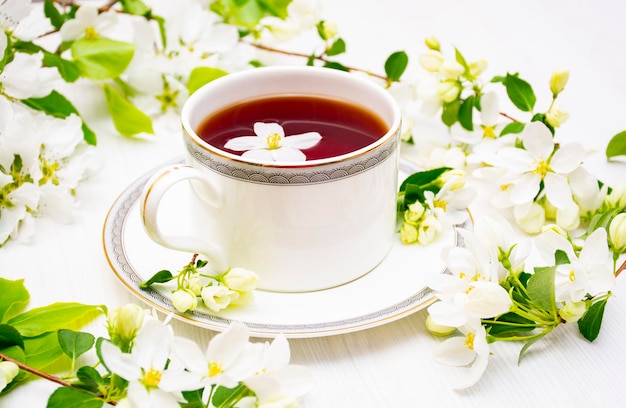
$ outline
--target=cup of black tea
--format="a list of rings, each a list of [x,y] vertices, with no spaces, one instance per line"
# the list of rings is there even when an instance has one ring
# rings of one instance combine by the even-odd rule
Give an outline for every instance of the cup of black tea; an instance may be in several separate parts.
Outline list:
[[[368,273],[385,258],[395,240],[399,145],[401,118],[399,107],[386,90],[369,79],[353,74],[327,68],[291,66],[257,68],[231,74],[208,83],[189,97],[182,110],[183,141],[186,153],[185,164],[167,166],[153,175],[144,188],[140,208],[146,232],[154,241],[168,248],[202,254],[217,272],[236,266],[253,270],[259,277],[259,289],[283,292],[306,292],[331,288],[348,283]],[[178,182],[191,182],[194,191],[188,199],[198,204],[190,215],[198,220],[189,236],[167,234],[159,225],[158,208],[167,191]]]

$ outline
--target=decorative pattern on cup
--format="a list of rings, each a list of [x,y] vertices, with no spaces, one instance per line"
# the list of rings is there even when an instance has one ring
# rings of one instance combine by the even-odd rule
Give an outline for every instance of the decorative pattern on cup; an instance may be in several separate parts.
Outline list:
[[[373,168],[388,159],[398,147],[399,131],[396,134],[385,143],[377,148],[344,160],[308,167],[304,164],[300,167],[287,167],[256,165],[252,163],[248,164],[242,161],[235,161],[209,152],[188,138],[184,138],[187,150],[192,157],[206,168],[229,177],[255,183],[266,184],[285,184],[294,185],[317,184],[350,177]]]

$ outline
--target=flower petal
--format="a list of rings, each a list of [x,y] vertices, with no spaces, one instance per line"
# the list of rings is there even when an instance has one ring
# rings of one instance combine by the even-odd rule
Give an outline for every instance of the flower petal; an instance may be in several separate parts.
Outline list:
[[[254,132],[257,136],[263,138],[264,141],[269,135],[276,133],[282,138],[284,138],[285,134],[283,129],[280,125],[276,123],[272,123],[256,122],[253,127],[254,128]]]
[[[304,149],[312,147],[320,141],[322,137],[318,132],[308,132],[302,134],[285,137],[281,142],[281,147],[289,147],[299,149]]]
[[[306,156],[304,153],[297,149],[289,147],[281,147],[281,148],[270,151],[275,162],[301,162],[306,161]]]
[[[267,142],[264,138],[256,136],[241,136],[243,137],[238,137],[228,140],[224,146],[224,148],[236,151],[245,151],[255,149],[261,149],[267,147]]]
[[[433,355],[434,358],[438,363],[450,366],[460,367],[469,365],[476,359],[476,353],[468,348],[466,344],[466,336],[457,336],[448,339],[443,342],[434,350]]]
[[[537,158],[544,160],[548,158],[552,153],[554,149],[554,141],[550,130],[541,122],[536,121],[527,124],[521,136],[523,140],[524,148]]]
[[[554,172],[565,174],[569,173],[575,170],[578,166],[582,164],[585,154],[583,147],[577,143],[570,143],[566,144],[563,144],[555,153],[550,162],[550,166]]]
[[[565,176],[553,173],[547,173],[544,179],[545,191],[548,199],[557,209],[563,209],[571,205],[573,201],[569,185]]]
[[[246,159],[250,159],[259,161],[268,162],[274,161],[274,157],[271,150],[263,149],[255,149],[249,150],[244,152],[241,157]]]
[[[523,204],[532,201],[539,191],[539,187],[541,179],[540,175],[528,173],[521,175],[512,188],[510,197],[513,204]]]

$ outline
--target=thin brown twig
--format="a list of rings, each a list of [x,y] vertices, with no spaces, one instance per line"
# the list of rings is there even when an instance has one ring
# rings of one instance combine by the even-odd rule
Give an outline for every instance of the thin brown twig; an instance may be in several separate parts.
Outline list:
[[[71,383],[65,381],[55,376],[46,373],[29,366],[17,360],[11,358],[0,352],[0,360],[2,360],[14,363],[21,369],[37,376],[66,387],[74,387]]]
[[[617,269],[615,273],[615,277],[618,277],[622,271],[624,271],[626,268],[626,260],[625,260],[618,269]]]
[[[305,58],[307,59],[312,56],[302,53],[283,50],[268,46],[252,42],[245,42],[248,44],[256,48],[267,51],[280,54],[297,57]],[[388,81],[387,77],[383,75],[374,73],[370,71],[363,69],[344,65],[345,68],[351,71],[355,71],[362,72],[370,76],[380,79],[384,81]],[[314,58],[319,61],[327,63],[334,62],[321,56],[315,56]]]

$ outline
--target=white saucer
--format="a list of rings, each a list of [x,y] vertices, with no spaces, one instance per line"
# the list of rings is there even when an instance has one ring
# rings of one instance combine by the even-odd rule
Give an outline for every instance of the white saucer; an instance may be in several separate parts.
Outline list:
[[[141,290],[138,285],[160,270],[167,269],[174,274],[190,261],[192,254],[167,249],[153,242],[145,233],[139,215],[138,200],[144,185],[156,169],[137,180],[124,190],[113,204],[106,217],[103,229],[103,242],[105,254],[115,274],[132,293],[149,305],[165,313],[173,312],[175,317],[191,324],[217,331],[225,330],[232,321],[240,321],[249,326],[252,337],[273,337],[281,333],[290,338],[319,337],[361,330],[388,323],[423,309],[435,301],[432,291],[425,286],[426,271],[442,273],[447,269],[440,255],[442,248],[457,245],[460,240],[457,235],[456,228],[450,227],[433,243],[425,247],[417,245],[404,245],[398,240],[382,263],[366,275],[350,283],[334,288],[320,291],[303,293],[279,293],[256,290],[254,302],[246,306],[229,308],[217,314],[213,314],[200,305],[195,311],[180,314],[173,308],[169,295],[171,288],[164,285],[148,290]],[[165,206],[165,217],[177,220],[176,225],[184,225],[186,221],[179,218],[189,218],[188,212],[179,211],[169,217]],[[400,180],[416,170],[413,166],[401,161]],[[188,192],[180,190],[176,197],[184,197],[191,192],[184,182],[179,184]],[[183,161],[179,158],[162,166]]]

